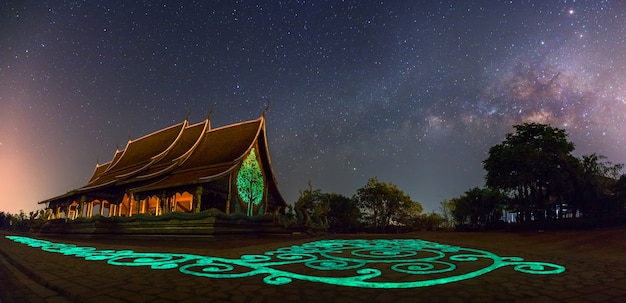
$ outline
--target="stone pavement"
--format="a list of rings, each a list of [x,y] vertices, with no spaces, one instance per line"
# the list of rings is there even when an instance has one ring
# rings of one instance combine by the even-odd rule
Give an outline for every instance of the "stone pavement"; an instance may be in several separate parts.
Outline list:
[[[514,270],[512,266],[505,266],[471,279],[433,286],[402,289],[379,289],[338,286],[295,279],[283,285],[271,285],[264,282],[265,274],[231,279],[219,279],[186,275],[175,269],[154,270],[144,266],[134,267],[109,265],[106,261],[88,261],[83,258],[48,252],[9,240],[0,232],[0,303],[26,302],[262,302],[504,302],[626,302],[626,260],[623,256],[626,248],[626,227],[616,229],[579,232],[530,233],[416,233],[397,235],[337,235],[322,237],[328,239],[370,238],[374,239],[418,238],[440,243],[474,248],[491,252],[501,256],[520,256],[526,261],[550,262],[564,266],[567,270],[561,274],[541,275],[528,274]],[[245,254],[257,254],[321,239],[322,238],[273,238],[167,241],[73,240],[53,238],[44,239],[57,243],[73,243],[80,246],[119,250],[130,249],[136,252],[165,252],[237,258]],[[391,277],[400,281],[416,278],[410,275],[392,272]],[[43,239],[41,236],[23,235]]]

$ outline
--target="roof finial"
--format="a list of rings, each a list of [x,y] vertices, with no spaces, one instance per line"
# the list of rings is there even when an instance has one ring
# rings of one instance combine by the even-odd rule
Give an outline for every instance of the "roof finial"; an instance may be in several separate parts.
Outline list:
[[[191,115],[191,110],[188,110],[188,112],[185,118],[185,121],[188,121],[189,119],[190,113]]]
[[[211,114],[212,114],[214,110],[214,106],[212,106],[207,116],[207,119],[210,120]]]
[[[211,130],[211,114],[213,113],[214,107],[213,105],[207,116],[207,125],[208,123],[207,128],[209,130]]]
[[[264,108],[262,116],[265,117],[266,114],[269,109],[269,101],[268,99],[265,107],[266,108]]]

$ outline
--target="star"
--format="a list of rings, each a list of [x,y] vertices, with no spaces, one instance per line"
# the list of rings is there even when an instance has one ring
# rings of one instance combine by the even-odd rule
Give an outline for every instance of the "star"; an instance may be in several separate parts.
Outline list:
[[[116,146],[163,128],[181,122],[189,112],[189,123],[203,120],[210,111],[212,128],[260,117],[267,104],[267,138],[274,170],[282,194],[288,202],[294,202],[309,180],[319,190],[351,196],[372,177],[396,184],[429,211],[437,210],[440,201],[460,195],[467,189],[485,184],[481,162],[490,146],[500,143],[513,125],[534,120],[566,129],[580,154],[601,153],[614,163],[626,163],[626,157],[620,147],[626,142],[626,88],[622,82],[626,74],[626,27],[626,11],[621,3],[586,0],[564,3],[421,1],[390,2],[349,0],[342,2],[197,2],[174,6],[150,5],[139,2],[106,5],[96,2],[73,4],[35,2],[27,5],[9,2],[5,7],[0,55],[5,59],[0,67],[0,167],[0,180],[16,180],[16,176],[38,176],[10,184],[0,181],[0,196],[21,196],[15,203],[1,205],[12,213],[41,207],[35,203],[83,185],[99,159],[110,159]]]

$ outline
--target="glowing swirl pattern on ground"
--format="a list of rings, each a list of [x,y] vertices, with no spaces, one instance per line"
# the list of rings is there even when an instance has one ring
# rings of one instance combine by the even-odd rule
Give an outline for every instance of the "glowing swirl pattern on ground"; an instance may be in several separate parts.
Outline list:
[[[178,269],[181,273],[205,278],[241,278],[263,275],[265,284],[276,285],[288,284],[295,280],[315,282],[344,286],[368,288],[408,288],[423,287],[465,280],[482,275],[504,266],[512,266],[515,271],[528,274],[558,274],[566,271],[563,266],[551,263],[526,261],[518,257],[502,257],[487,251],[448,245],[417,239],[343,240],[322,240],[253,255],[243,255],[238,259],[175,253],[143,253],[130,250],[101,250],[91,247],[81,247],[71,244],[56,243],[27,237],[15,236],[6,236],[11,240],[50,252],[82,258],[92,261],[106,261],[109,265],[126,266],[147,266],[153,269]]]

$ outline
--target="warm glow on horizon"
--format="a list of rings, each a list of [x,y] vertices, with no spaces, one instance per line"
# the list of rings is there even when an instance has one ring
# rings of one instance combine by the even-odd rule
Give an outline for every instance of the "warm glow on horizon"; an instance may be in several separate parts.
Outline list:
[[[14,153],[3,150],[0,153],[0,211],[16,214],[22,209],[26,213],[43,207],[43,205],[37,205],[38,199],[43,199],[40,185],[34,183],[35,180],[39,178],[33,163],[34,159],[29,157],[28,153]],[[1,149],[8,149],[5,144]]]
[[[78,183],[67,178],[76,168],[69,163],[77,160],[68,155],[62,158],[58,157],[57,147],[58,143],[56,138],[49,136],[49,131],[44,127],[40,126],[40,121],[30,117],[27,112],[0,112],[0,140],[2,144],[0,148],[0,211],[17,215],[22,209],[26,214],[46,207],[42,204],[38,204],[38,202],[61,194],[83,184]]]

